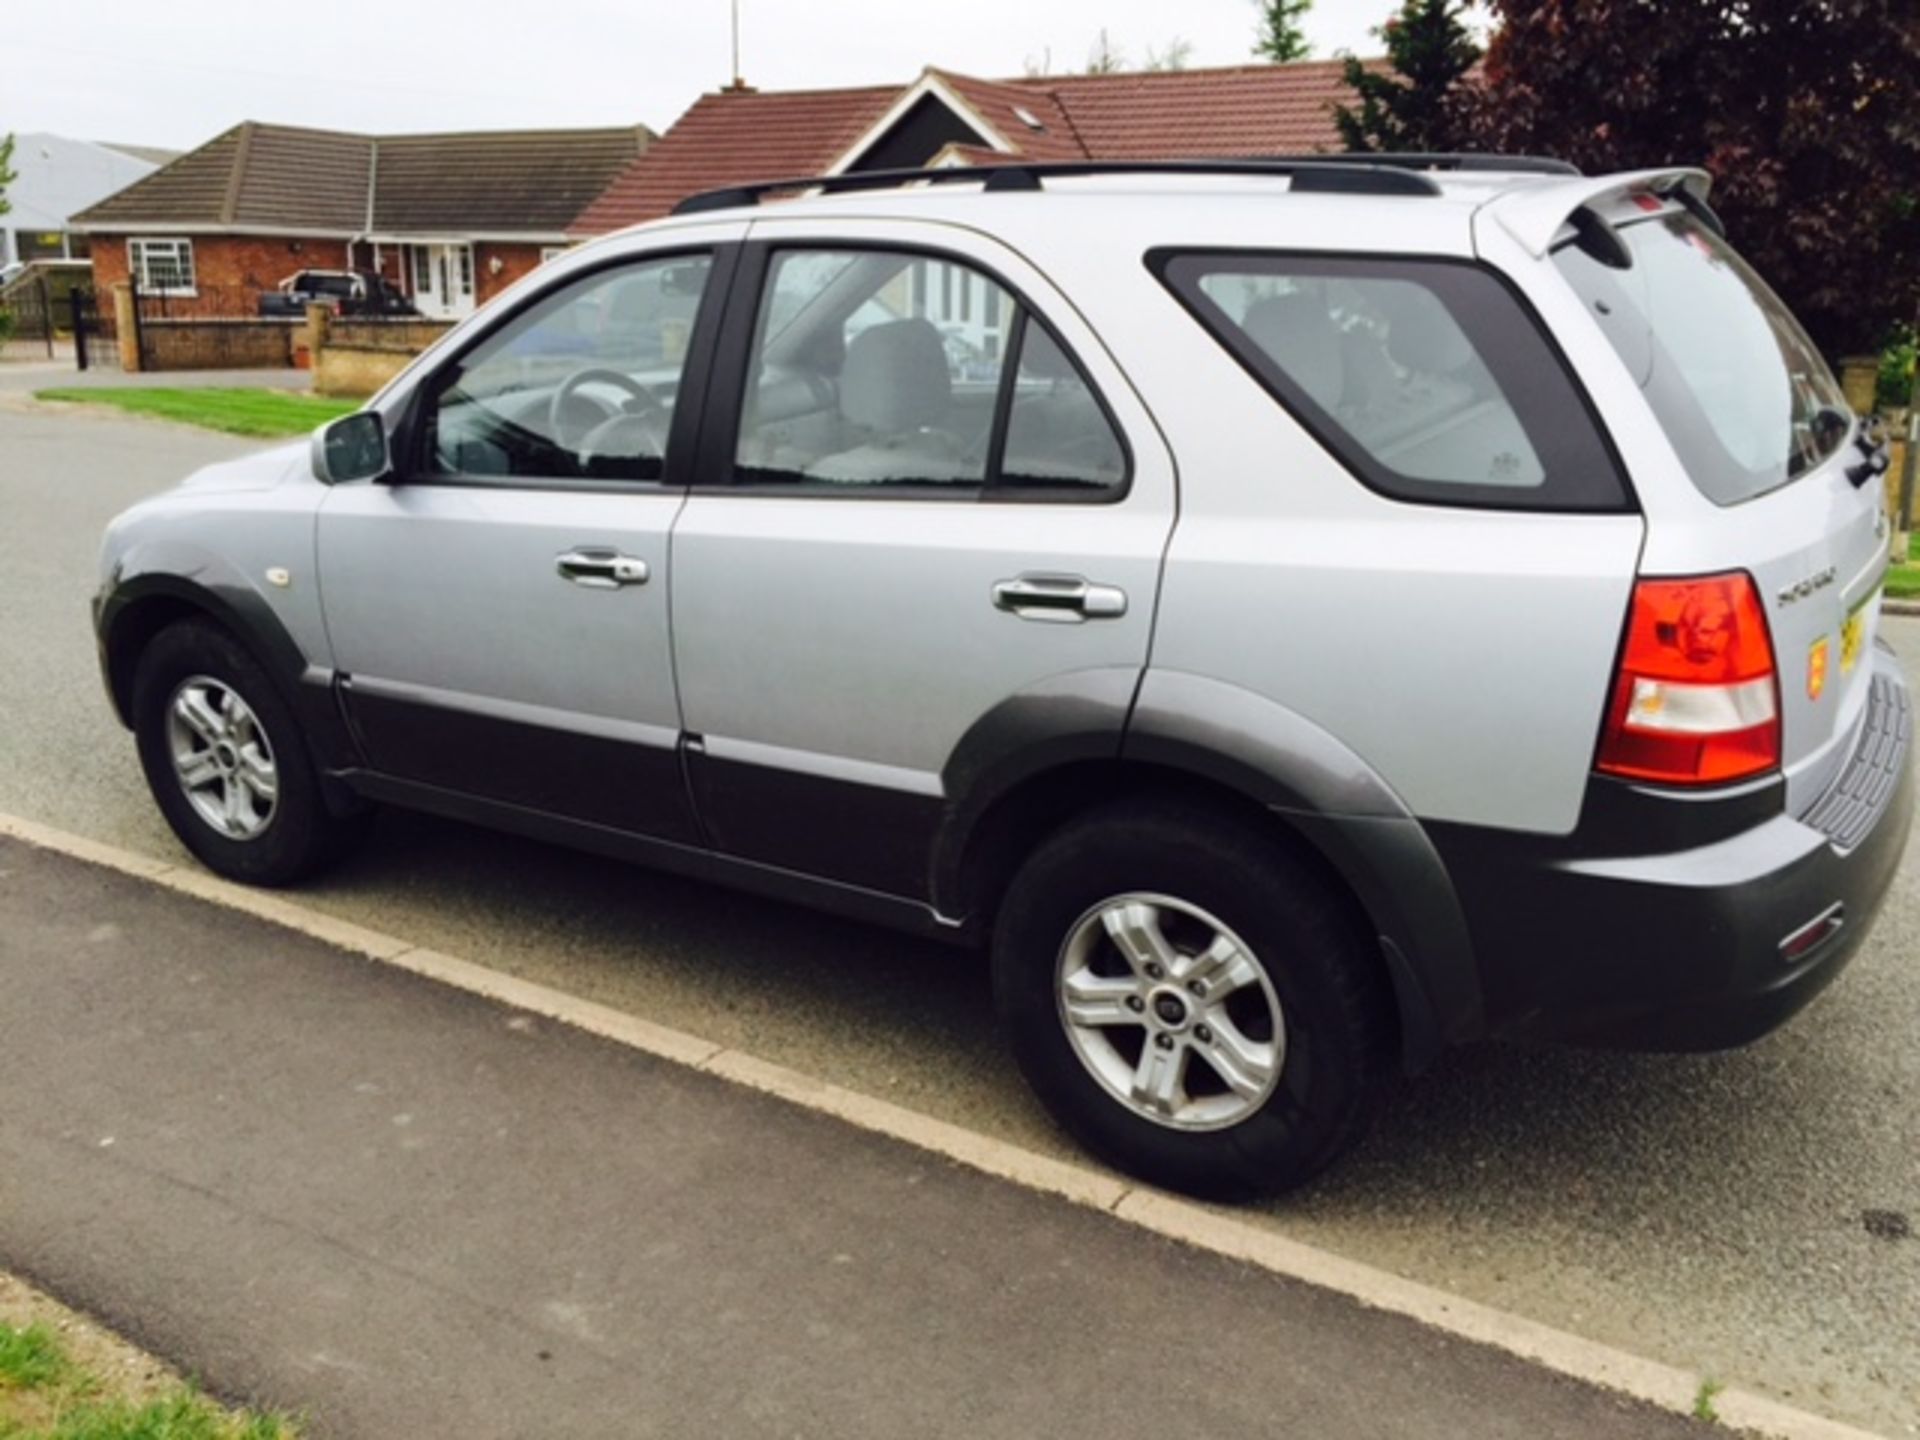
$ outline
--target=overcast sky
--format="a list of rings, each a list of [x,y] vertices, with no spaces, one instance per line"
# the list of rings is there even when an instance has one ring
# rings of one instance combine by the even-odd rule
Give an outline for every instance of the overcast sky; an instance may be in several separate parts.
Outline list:
[[[172,0],[164,6],[130,6],[119,0],[9,4],[0,33],[0,131],[34,131],[186,149],[245,119],[377,132],[645,123],[662,132],[701,93],[729,79],[729,0],[338,0],[303,6],[231,0]],[[1080,70],[1103,26],[1114,45],[1136,64],[1177,37],[1192,43],[1191,66],[1247,62],[1257,17],[1254,0],[975,0],[961,6],[894,0],[741,0],[741,71],[761,89],[909,81],[928,63],[984,77],[1018,75],[1030,64]],[[1378,49],[1368,31],[1396,7],[1395,0],[1316,0],[1306,25],[1316,56]]]

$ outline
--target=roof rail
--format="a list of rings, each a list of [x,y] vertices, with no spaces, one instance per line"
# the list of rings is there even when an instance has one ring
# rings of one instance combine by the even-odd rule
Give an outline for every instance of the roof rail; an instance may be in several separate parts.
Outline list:
[[[1579,177],[1583,172],[1567,161],[1549,157],[1476,152],[1355,152],[1343,158],[1374,164],[1417,170],[1461,172],[1532,173]],[[1274,159],[1324,159],[1329,157],[1275,156]]]
[[[813,190],[828,193],[894,188],[909,184],[978,183],[991,192],[1040,191],[1044,179],[1120,174],[1265,176],[1291,179],[1293,190],[1303,192],[1423,196],[1439,194],[1439,187],[1422,171],[1488,171],[1579,175],[1579,170],[1557,159],[1502,155],[1371,153],[1360,155],[1286,155],[1168,160],[1012,162],[985,166],[885,169],[824,176],[792,177],[733,185],[688,195],[674,206],[674,215],[754,205],[768,195]]]

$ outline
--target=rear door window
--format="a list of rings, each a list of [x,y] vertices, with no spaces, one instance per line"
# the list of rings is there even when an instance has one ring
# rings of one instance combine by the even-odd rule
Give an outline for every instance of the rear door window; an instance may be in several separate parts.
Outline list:
[[[784,248],[771,252],[750,354],[735,446],[734,484],[791,493],[1023,501],[1105,501],[1119,498],[1127,484],[1127,453],[1104,405],[1071,355],[1017,296],[989,275],[957,259],[908,250]]]
[[[1162,254],[1154,259],[1166,284],[1250,372],[1369,487],[1395,498],[1432,503],[1520,509],[1605,511],[1631,508],[1625,481],[1595,419],[1562,359],[1513,292],[1479,266],[1447,260],[1347,258],[1266,254]]]
[[[1571,241],[1555,251],[1554,259],[1633,375],[1698,489],[1717,504],[1733,505],[1796,480],[1831,456],[1846,438],[1852,420],[1839,385],[1810,339],[1781,301],[1727,244],[1691,216],[1677,210],[1618,228],[1633,263],[1623,268],[1608,265]]]

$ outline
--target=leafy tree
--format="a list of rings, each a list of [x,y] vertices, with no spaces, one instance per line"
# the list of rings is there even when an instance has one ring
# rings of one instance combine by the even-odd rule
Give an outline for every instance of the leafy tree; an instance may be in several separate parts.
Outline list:
[[[1876,391],[1878,407],[1884,410],[1910,407],[1914,403],[1916,387],[1916,371],[1920,366],[1920,335],[1913,327],[1900,327],[1892,341],[1882,353]]]
[[[1344,80],[1360,101],[1357,108],[1336,105],[1334,119],[1345,148],[1351,152],[1384,151],[1446,152],[1463,148],[1471,136],[1472,97],[1463,82],[1479,61],[1483,52],[1462,18],[1471,0],[1404,0],[1398,12],[1373,32],[1385,43],[1390,68],[1384,71],[1350,55],[1345,57]]]
[[[1906,0],[1489,0],[1500,22],[1488,52],[1473,124],[1480,146],[1561,156],[1592,172],[1674,164],[1703,165],[1715,175],[1714,201],[1735,243],[1790,302],[1829,357],[1877,351],[1899,324],[1920,314],[1920,9]]]
[[[1260,14],[1256,32],[1256,42],[1252,53],[1275,63],[1291,62],[1309,58],[1311,48],[1304,31],[1304,17],[1311,7],[1312,0],[1257,0]]]
[[[1147,48],[1144,69],[1151,72],[1174,72],[1186,69],[1194,52],[1192,42],[1183,37],[1175,36],[1162,47],[1151,46]]]
[[[1084,73],[1092,75],[1110,74],[1120,72],[1126,68],[1125,52],[1111,42],[1107,30],[1103,27],[1099,32],[1097,40],[1089,53]]]

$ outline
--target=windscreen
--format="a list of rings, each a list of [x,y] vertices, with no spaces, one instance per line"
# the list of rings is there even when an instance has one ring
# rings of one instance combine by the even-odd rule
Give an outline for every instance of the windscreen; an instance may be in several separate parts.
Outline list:
[[[1616,269],[1570,241],[1554,253],[1558,267],[1588,305],[1643,392],[1697,487],[1721,506],[1736,504],[1791,482],[1822,463],[1845,441],[1851,418],[1835,378],[1807,335],[1781,301],[1725,242],[1689,214],[1677,211],[1618,228],[1632,265]]]

